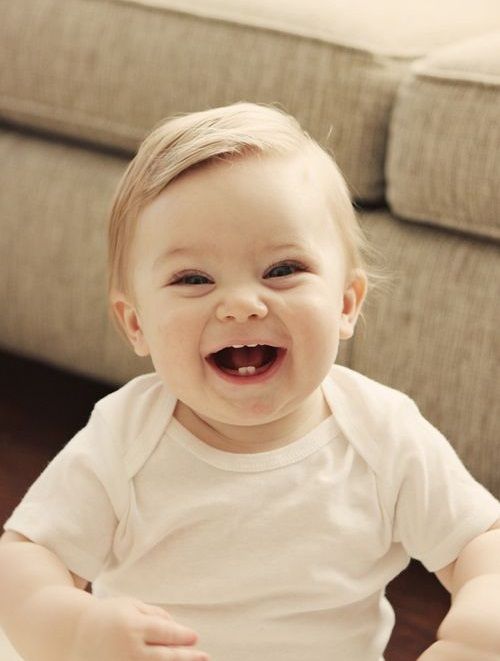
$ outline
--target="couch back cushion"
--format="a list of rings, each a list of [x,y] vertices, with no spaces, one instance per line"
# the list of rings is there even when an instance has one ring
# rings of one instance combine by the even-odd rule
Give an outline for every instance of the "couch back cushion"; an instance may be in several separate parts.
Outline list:
[[[458,38],[480,34],[492,26],[500,28],[498,0],[411,0],[308,0],[97,0],[18,0],[4,5],[0,25],[0,57],[4,64],[0,76],[0,119],[132,153],[146,133],[163,118],[175,113],[197,110],[244,100],[279,104],[295,116],[313,136],[334,153],[358,201],[377,202],[384,197],[384,168],[387,128],[396,89],[414,59]]]
[[[494,32],[484,36],[438,50],[431,55],[415,63],[411,74],[399,88],[391,124],[387,164],[387,191],[389,204],[394,213],[404,218],[436,224],[485,237],[500,239],[500,32]]]

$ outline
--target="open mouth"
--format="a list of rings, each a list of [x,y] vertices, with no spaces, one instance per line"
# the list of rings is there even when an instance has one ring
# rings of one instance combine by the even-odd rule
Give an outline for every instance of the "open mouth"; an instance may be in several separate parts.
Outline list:
[[[269,345],[257,345],[242,345],[228,346],[217,352],[210,354],[207,358],[208,362],[219,371],[229,376],[242,377],[248,378],[266,373],[275,365],[285,352],[285,349]]]

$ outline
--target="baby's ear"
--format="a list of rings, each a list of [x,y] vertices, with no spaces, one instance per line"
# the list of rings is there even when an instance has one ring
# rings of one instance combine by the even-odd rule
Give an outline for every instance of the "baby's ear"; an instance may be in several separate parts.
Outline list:
[[[131,343],[135,353],[139,356],[144,357],[149,355],[149,349],[142,330],[140,318],[136,308],[122,292],[113,292],[110,298],[113,312],[120,328]]]
[[[361,269],[355,269],[351,274],[350,278],[344,291],[343,300],[343,306],[340,323],[340,340],[348,339],[352,337],[367,291],[367,280],[366,273]]]

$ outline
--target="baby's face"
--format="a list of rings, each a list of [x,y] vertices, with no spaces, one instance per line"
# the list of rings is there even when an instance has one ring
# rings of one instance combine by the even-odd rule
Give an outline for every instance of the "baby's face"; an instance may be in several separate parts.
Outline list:
[[[356,298],[361,290],[354,291],[347,273],[344,251],[312,162],[297,157],[253,156],[190,171],[167,187],[140,215],[131,252],[132,279],[135,297],[118,312],[138,355],[151,355],[156,370],[173,394],[202,417],[233,425],[257,425],[277,420],[296,410],[319,386],[336,358],[339,339],[351,336],[357,314]]]

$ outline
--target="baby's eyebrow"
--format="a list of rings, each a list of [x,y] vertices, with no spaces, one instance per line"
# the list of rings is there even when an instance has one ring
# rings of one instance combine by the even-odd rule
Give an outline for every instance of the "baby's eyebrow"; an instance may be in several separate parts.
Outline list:
[[[166,261],[175,257],[181,257],[190,256],[195,257],[199,255],[207,254],[207,248],[198,247],[178,246],[180,247],[169,248],[157,257],[153,264],[153,270],[155,270]],[[305,245],[299,242],[294,242],[292,243],[278,243],[264,246],[264,251],[269,253],[288,250],[299,251],[303,252],[307,249]]]
[[[304,251],[305,247],[302,243],[286,243],[282,244],[274,244],[266,247],[267,250],[275,252],[281,250],[299,250]]]
[[[162,264],[169,259],[173,257],[179,256],[194,255],[199,254],[204,252],[203,250],[192,247],[177,247],[175,248],[171,248],[161,253],[155,260],[153,264],[153,270],[155,270]]]

